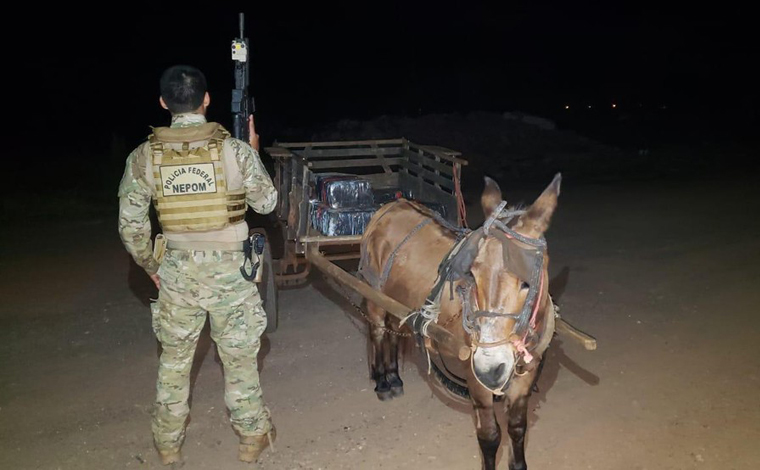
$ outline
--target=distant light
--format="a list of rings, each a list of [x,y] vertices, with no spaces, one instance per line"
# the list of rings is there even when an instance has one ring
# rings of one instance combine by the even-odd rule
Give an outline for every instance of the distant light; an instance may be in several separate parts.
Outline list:
[[[610,106],[612,106],[612,108],[616,108],[618,106],[614,103]]]
[[[590,105],[588,105],[588,109],[591,109],[593,107]]]
[[[569,105],[565,105],[564,109],[569,110],[570,108],[570,106]]]

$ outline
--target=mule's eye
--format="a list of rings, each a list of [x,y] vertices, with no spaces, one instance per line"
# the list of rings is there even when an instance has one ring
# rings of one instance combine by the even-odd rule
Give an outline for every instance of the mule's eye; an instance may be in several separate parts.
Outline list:
[[[530,288],[529,287],[528,283],[524,282],[522,282],[521,286],[521,290],[525,290]]]

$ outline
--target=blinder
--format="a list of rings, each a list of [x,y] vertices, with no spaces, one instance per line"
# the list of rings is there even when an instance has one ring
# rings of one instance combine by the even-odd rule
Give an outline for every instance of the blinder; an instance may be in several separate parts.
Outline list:
[[[540,293],[543,289],[542,277],[544,254],[546,250],[546,243],[544,238],[529,238],[509,228],[507,224],[513,217],[522,213],[517,211],[504,211],[505,203],[502,203],[483,227],[476,232],[482,231],[480,237],[484,238],[491,235],[501,241],[504,265],[507,270],[529,286],[528,293],[520,312],[508,313],[493,312],[483,310],[473,311],[470,293],[475,286],[475,279],[471,276],[457,289],[462,299],[463,311],[462,319],[464,328],[469,334],[479,333],[477,320],[484,317],[493,318],[513,318],[516,322],[510,335],[499,341],[487,343],[477,342],[477,346],[485,348],[499,346],[525,337],[537,311]]]

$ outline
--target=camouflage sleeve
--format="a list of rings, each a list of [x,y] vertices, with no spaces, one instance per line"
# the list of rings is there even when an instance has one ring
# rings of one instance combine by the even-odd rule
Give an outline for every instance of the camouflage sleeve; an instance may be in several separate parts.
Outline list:
[[[277,199],[277,191],[274,186],[270,177],[262,163],[258,152],[252,149],[249,145],[238,139],[229,139],[234,150],[236,159],[243,174],[243,184],[246,191],[246,201],[251,208],[258,213],[263,214],[267,214],[273,211],[276,205]]]
[[[139,148],[130,154],[127,160],[125,171],[119,187],[118,195],[119,199],[119,211],[118,228],[123,244],[138,265],[142,267],[149,274],[155,274],[159,266],[153,257],[151,238],[151,227],[149,212],[151,204],[152,192],[144,177],[145,163],[140,158],[141,153]]]

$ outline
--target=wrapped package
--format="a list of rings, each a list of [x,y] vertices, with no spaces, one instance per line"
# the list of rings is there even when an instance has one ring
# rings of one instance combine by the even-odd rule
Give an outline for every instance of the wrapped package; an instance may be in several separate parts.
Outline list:
[[[318,200],[312,200],[310,213],[311,223],[314,228],[324,235],[330,236],[351,235],[362,235],[377,207],[334,208]]]
[[[414,197],[411,191],[406,190],[402,190],[398,188],[385,188],[383,189],[373,190],[374,200],[378,206],[402,198],[417,202],[425,206],[441,215],[445,219],[447,214],[446,207],[443,203],[420,201]]]
[[[314,175],[315,183],[315,198],[332,208],[341,208],[372,207],[374,204],[373,192],[369,180],[362,178],[358,176],[338,173],[323,173]]]
[[[385,188],[383,189],[379,189],[373,190],[373,197],[376,205],[382,205],[392,201],[406,196],[403,191],[397,188]]]

